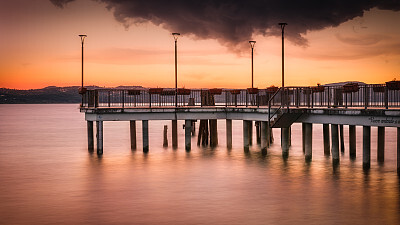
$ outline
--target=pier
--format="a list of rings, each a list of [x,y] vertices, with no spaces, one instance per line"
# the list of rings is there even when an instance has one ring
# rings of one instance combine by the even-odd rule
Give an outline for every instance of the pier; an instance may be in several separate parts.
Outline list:
[[[283,88],[271,87],[264,89],[253,88],[243,89],[194,89],[152,88],[130,89],[101,89],[85,90],[82,94],[82,100],[80,111],[84,113],[87,122],[88,146],[89,151],[94,151],[94,122],[96,122],[96,144],[97,154],[103,154],[103,121],[125,121],[130,122],[131,148],[136,150],[136,121],[141,121],[142,125],[143,145],[143,152],[152,151],[148,133],[150,120],[171,120],[172,134],[172,148],[178,148],[178,138],[185,138],[185,151],[190,151],[192,146],[191,139],[195,131],[196,120],[199,125],[197,144],[215,146],[223,143],[218,143],[217,120],[226,120],[226,145],[228,149],[232,148],[232,120],[238,120],[243,121],[243,151],[249,151],[249,146],[253,144],[253,126],[256,126],[256,140],[260,145],[262,154],[268,154],[268,147],[273,142],[272,129],[281,128],[282,158],[289,158],[291,139],[291,124],[296,123],[302,123],[303,149],[305,161],[312,162],[312,134],[313,124],[323,124],[323,132],[324,154],[331,157],[334,165],[340,164],[340,153],[345,151],[343,127],[348,125],[349,135],[349,152],[350,158],[356,158],[356,126],[363,126],[363,151],[362,156],[364,169],[369,169],[371,164],[371,127],[378,127],[378,134],[377,159],[380,163],[384,162],[385,142],[385,127],[397,127],[397,172],[400,173],[400,94],[398,81],[394,87],[390,82],[386,84],[366,84],[350,83],[343,85],[332,85],[309,87],[287,87]],[[185,137],[177,137],[177,120],[184,120]],[[168,146],[168,139],[164,141]]]

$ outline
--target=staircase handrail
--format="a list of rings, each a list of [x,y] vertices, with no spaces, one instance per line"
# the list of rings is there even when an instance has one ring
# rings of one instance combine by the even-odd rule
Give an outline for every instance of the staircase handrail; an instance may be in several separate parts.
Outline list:
[[[281,104],[277,110],[276,110],[272,116],[270,115],[271,113],[270,114],[271,108],[271,102],[280,91],[281,90],[281,86],[270,98],[268,101],[268,126],[270,126],[270,121],[273,116],[275,116],[275,115],[282,107],[282,106]]]

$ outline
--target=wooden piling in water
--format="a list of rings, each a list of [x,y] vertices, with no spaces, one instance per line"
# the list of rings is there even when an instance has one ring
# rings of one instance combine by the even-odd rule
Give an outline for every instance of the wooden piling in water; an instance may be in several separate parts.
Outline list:
[[[142,132],[143,148],[143,152],[146,153],[149,151],[149,142],[148,125],[148,120],[142,120]]]
[[[306,162],[310,162],[312,159],[312,123],[306,123],[305,128],[306,128],[305,131],[306,136],[305,139],[305,160]]]
[[[88,148],[89,152],[93,152],[94,150],[94,132],[93,121],[87,121],[87,130],[88,144]]]
[[[339,125],[340,137],[339,136],[340,140],[340,149],[343,154],[345,151],[344,135],[344,125]]]
[[[98,155],[102,155],[103,153],[103,121],[96,121],[97,137],[97,153]]]
[[[274,143],[274,139],[272,127],[267,126],[269,127],[269,145],[267,146],[269,146]]]
[[[196,132],[196,122],[197,121],[193,120],[191,122],[191,135],[194,136],[195,136]]]
[[[377,150],[377,161],[381,163],[384,162],[385,144],[385,127],[378,127],[378,131]]]
[[[207,146],[208,144],[208,133],[209,135],[208,128],[208,120],[200,120],[199,130],[198,135],[198,140],[197,144],[198,146],[202,145],[203,146]]]
[[[130,136],[131,146],[131,150],[136,150],[137,146],[136,139],[136,122],[135,120],[131,120],[130,123]]]
[[[268,126],[268,122],[264,121],[261,121],[260,124],[260,136],[261,151],[264,156],[267,152],[268,144],[268,132],[269,128]]]
[[[172,120],[172,146],[173,148],[177,148],[178,146],[178,142],[177,127],[177,120]]]
[[[251,146],[253,143],[253,121],[248,121],[249,131],[248,129],[249,135],[249,145]]]
[[[325,156],[329,156],[330,154],[330,137],[329,128],[329,124],[323,124],[323,140],[324,150],[324,154]]]
[[[336,124],[331,124],[331,130],[332,148],[331,147],[332,155],[332,161],[334,165],[339,164],[340,159],[339,156],[339,134],[338,125]]]
[[[226,135],[227,147],[228,149],[232,149],[232,120],[230,119],[226,119]]]
[[[168,147],[168,134],[167,129],[168,131],[168,126],[166,125],[164,125],[163,136],[163,147]]]
[[[281,128],[281,140],[282,156],[284,158],[288,158],[289,154],[289,128]]]
[[[273,128],[269,127],[269,125],[267,121],[266,128],[267,126],[267,132],[266,134],[267,138],[266,136],[267,140],[267,143],[266,144],[268,149],[270,147],[273,141],[274,140],[270,140],[273,139],[272,133],[272,129]]]
[[[370,147],[371,139],[371,127],[369,126],[363,126],[363,169],[369,169],[370,167],[370,159],[371,145]]]
[[[186,151],[190,151],[191,149],[191,125],[192,121],[190,120],[185,120],[185,149]]]
[[[243,120],[243,139],[244,151],[249,151],[249,133],[250,125],[249,121]]]
[[[349,125],[349,155],[351,159],[355,159],[356,157],[356,126],[354,125]]]
[[[217,120],[215,119],[211,119],[209,120],[210,136],[210,147],[216,147],[218,144],[218,135],[217,124]]]
[[[304,154],[305,152],[305,141],[306,135],[305,131],[306,133],[306,129],[305,126],[306,128],[306,123],[302,123],[302,149]]]
[[[256,135],[256,140],[257,144],[261,144],[261,128],[260,123],[262,122],[258,121],[255,121]]]
[[[397,127],[397,174],[400,175],[400,127]]]

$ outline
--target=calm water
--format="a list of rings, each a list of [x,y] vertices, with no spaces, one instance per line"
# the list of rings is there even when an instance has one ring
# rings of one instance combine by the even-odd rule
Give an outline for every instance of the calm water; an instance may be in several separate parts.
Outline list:
[[[366,174],[362,169],[362,128],[357,128],[357,159],[350,162],[348,154],[348,130],[345,126],[346,153],[341,154],[341,166],[334,171],[330,159],[323,156],[322,125],[313,125],[313,160],[311,164],[305,164],[301,144],[301,124],[295,124],[292,129],[292,145],[289,159],[285,162],[281,157],[279,128],[274,131],[275,142],[265,158],[261,156],[259,146],[254,144],[249,154],[245,154],[242,147],[242,121],[234,121],[233,149],[228,151],[225,146],[225,121],[219,121],[219,147],[214,149],[198,147],[194,144],[190,153],[184,151],[184,130],[179,122],[179,146],[177,150],[162,147],[163,124],[171,124],[167,121],[150,121],[150,154],[143,154],[141,150],[130,151],[129,122],[104,122],[104,156],[100,158],[87,152],[86,124],[76,105],[0,105],[0,224],[289,224],[400,224],[399,180],[396,174],[396,129],[386,128],[386,141],[385,164],[379,165],[376,161],[376,128],[372,128],[371,170]],[[138,149],[141,149],[141,133],[138,131]],[[137,122],[137,130],[141,131],[141,123]],[[191,143],[197,143],[194,137]]]

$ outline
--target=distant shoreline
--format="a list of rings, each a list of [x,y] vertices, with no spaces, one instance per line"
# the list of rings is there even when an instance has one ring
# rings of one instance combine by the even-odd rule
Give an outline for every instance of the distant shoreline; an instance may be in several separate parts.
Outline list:
[[[79,87],[56,87],[52,86],[41,89],[21,90],[2,88],[0,88],[0,104],[79,104],[81,101],[81,95],[79,95],[78,90]]]

